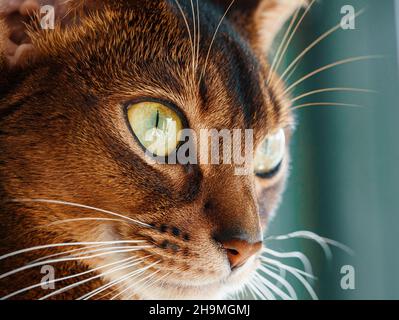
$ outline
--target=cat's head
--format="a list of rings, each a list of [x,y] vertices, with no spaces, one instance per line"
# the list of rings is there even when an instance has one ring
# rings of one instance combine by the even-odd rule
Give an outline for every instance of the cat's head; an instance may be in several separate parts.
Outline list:
[[[5,220],[15,237],[23,234],[25,243],[134,241],[140,240],[136,251],[114,253],[82,261],[87,267],[96,268],[134,257],[140,259],[136,266],[107,273],[105,280],[117,280],[138,270],[142,271],[120,283],[119,290],[124,290],[123,298],[205,298],[222,297],[243,287],[257,267],[263,232],[280,199],[288,169],[288,145],[293,122],[287,97],[283,95],[283,85],[271,71],[266,58],[276,33],[302,1],[285,0],[217,1],[176,1],[138,1],[90,1],[79,8],[76,18],[67,17],[53,30],[32,29],[29,36],[34,46],[23,45],[25,37],[13,34],[12,19],[4,21],[16,43],[13,48],[4,36],[2,42],[3,58],[0,102],[1,196],[4,200],[25,199],[17,203],[5,203],[1,206],[12,212]],[[164,125],[171,118],[179,129],[192,129],[195,150],[200,148],[200,129],[253,131],[253,144],[258,156],[246,166],[254,169],[248,174],[237,174],[237,164],[181,163],[179,156],[176,164],[154,162],[146,150],[158,156],[169,155],[184,145],[170,138],[168,148],[146,144],[145,133],[155,128],[169,135]],[[109,211],[100,211],[73,204],[89,206]],[[33,202],[27,199],[57,200]]]

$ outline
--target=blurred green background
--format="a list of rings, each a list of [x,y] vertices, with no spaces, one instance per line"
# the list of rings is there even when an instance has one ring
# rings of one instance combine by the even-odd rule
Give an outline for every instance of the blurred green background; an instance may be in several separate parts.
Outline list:
[[[352,5],[357,11],[366,8],[365,12],[356,18],[355,30],[339,30],[320,43],[306,55],[290,79],[290,83],[316,69],[333,62],[351,57],[369,55],[383,55],[383,58],[356,62],[336,67],[309,79],[295,89],[293,97],[309,91],[331,87],[348,87],[373,89],[378,93],[329,92],[310,96],[295,103],[298,104],[313,102],[336,102],[358,104],[363,108],[322,106],[306,108],[296,111],[298,126],[292,144],[292,170],[284,200],[277,216],[271,224],[267,235],[285,234],[297,230],[308,230],[346,244],[356,252],[353,257],[334,248],[331,262],[325,258],[321,249],[313,241],[303,240],[271,241],[266,245],[280,251],[303,251],[312,262],[317,279],[313,284],[320,299],[399,299],[399,196],[398,192],[399,182],[399,103],[398,58],[399,2],[392,0],[319,0],[314,6],[300,28],[285,60],[286,66],[305,48],[326,31],[340,22],[342,17],[341,8],[345,5]],[[355,290],[342,290],[340,283],[343,276],[340,271],[343,265],[352,265],[355,271]],[[301,299],[310,299],[300,284],[295,283]],[[293,265],[302,266],[289,259],[282,260]]]

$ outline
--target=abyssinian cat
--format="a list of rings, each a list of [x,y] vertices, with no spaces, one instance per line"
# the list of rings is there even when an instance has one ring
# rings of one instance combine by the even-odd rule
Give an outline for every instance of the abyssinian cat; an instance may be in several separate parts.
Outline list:
[[[284,86],[272,69],[267,59],[273,40],[288,18],[304,4],[298,0],[188,0],[22,1],[1,0],[0,41],[0,224],[0,297],[15,299],[198,299],[226,298],[246,287],[257,289],[263,284],[256,271],[262,267],[262,235],[281,198],[289,165],[288,147],[293,124],[289,100],[284,93]],[[170,119],[177,123],[176,129],[188,128],[197,134],[202,129],[253,130],[253,147],[257,150],[250,174],[236,174],[234,164],[166,163],[150,161],[147,152],[159,157],[166,157],[180,148],[175,138],[168,138],[168,148],[146,144],[143,134],[150,129],[158,129]],[[55,16],[55,28],[43,29],[40,23],[40,6],[53,5]],[[42,278],[51,271],[55,277],[43,288]]]

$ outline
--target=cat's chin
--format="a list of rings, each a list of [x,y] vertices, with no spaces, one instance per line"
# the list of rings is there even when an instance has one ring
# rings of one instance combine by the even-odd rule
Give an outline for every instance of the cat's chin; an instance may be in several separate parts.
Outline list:
[[[134,294],[138,299],[147,300],[217,300],[230,298],[242,290],[251,279],[255,272],[259,262],[256,258],[253,258],[242,267],[232,272],[226,277],[218,281],[210,282],[205,279],[202,285],[197,280],[195,285],[191,284],[187,281],[181,281],[175,280],[162,282],[162,284],[158,286],[154,286],[141,292],[134,292]],[[128,297],[132,298],[132,293],[130,293]]]

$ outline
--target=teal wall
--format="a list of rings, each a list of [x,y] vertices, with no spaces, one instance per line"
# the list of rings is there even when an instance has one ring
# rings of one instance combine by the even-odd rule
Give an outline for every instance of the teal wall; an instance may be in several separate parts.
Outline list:
[[[380,59],[356,62],[329,70],[308,80],[294,92],[294,96],[304,92],[327,87],[352,87],[373,89],[379,93],[323,93],[303,99],[299,103],[331,101],[364,105],[364,108],[338,107],[312,107],[296,111],[298,126],[292,145],[292,171],[284,201],[267,234],[283,234],[298,230],[308,230],[344,243],[356,251],[353,257],[335,250],[333,260],[327,261],[319,247],[309,241],[300,240],[278,241],[267,244],[280,251],[297,250],[305,252],[312,262],[318,279],[314,284],[321,299],[399,299],[399,141],[399,95],[397,38],[394,0],[319,0],[306,19],[286,59],[287,64],[310,43],[341,20],[340,8],[350,3],[357,10],[365,7],[367,12],[356,18],[356,30],[339,30],[316,47],[302,60],[300,66],[291,78],[290,82],[319,67],[349,57],[369,55],[385,55]],[[355,267],[356,289],[347,291],[340,289],[340,267],[347,264]],[[297,285],[303,299],[309,298]]]

